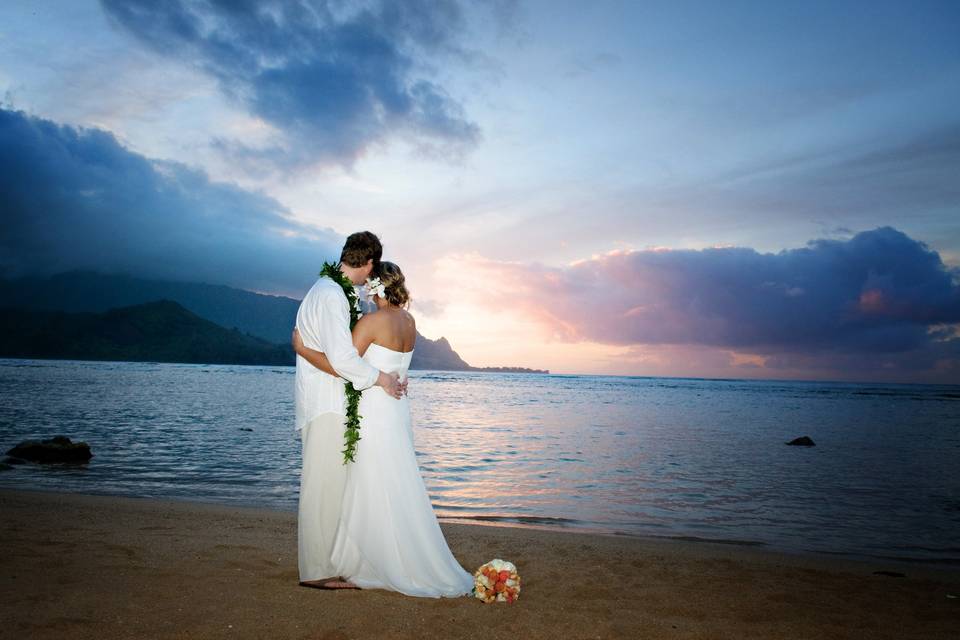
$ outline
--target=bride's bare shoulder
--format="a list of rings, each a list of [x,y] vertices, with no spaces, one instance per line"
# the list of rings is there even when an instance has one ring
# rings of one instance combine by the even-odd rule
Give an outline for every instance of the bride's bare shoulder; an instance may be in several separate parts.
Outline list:
[[[358,321],[356,325],[358,328],[359,326],[370,328],[376,327],[382,324],[382,318],[377,318],[380,314],[376,312],[364,314]]]
[[[402,308],[398,310],[398,314],[399,324],[408,329],[415,331],[416,327],[415,317],[407,310]]]
[[[402,312],[402,317],[404,321],[406,336],[410,346],[408,350],[413,348],[415,344],[417,335],[416,322],[414,316],[405,309]]]
[[[390,328],[395,331],[401,326],[408,326],[415,329],[416,324],[413,315],[403,309],[397,309],[392,311],[386,312],[375,311],[364,315],[358,322],[358,327],[360,323],[371,328],[378,327]]]

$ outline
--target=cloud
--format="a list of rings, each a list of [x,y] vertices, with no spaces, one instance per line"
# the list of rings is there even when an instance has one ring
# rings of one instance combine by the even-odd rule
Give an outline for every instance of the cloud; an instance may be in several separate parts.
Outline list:
[[[421,315],[429,317],[437,317],[443,314],[446,303],[442,301],[433,299],[414,297],[411,300],[411,308],[415,309]]]
[[[316,162],[332,162],[350,165],[372,145],[398,135],[411,141],[425,154],[459,157],[480,140],[480,128],[468,119],[461,105],[435,80],[431,61],[447,55],[469,61],[472,54],[458,43],[467,23],[460,5],[453,0],[419,0],[401,3],[387,1],[367,3],[349,11],[339,2],[154,2],[147,0],[103,0],[102,7],[114,23],[160,55],[176,57],[216,79],[224,95],[276,129],[274,144],[253,148],[238,140],[215,139],[214,145],[254,166],[296,167]],[[504,10],[494,3],[495,14]]]
[[[744,193],[753,198],[757,208],[776,208],[832,216],[838,214],[862,213],[875,216],[878,211],[899,213],[919,210],[955,210],[960,194],[960,175],[956,168],[960,163],[960,122],[951,122],[925,131],[912,131],[865,145],[854,145],[795,155],[759,166],[741,168],[721,176],[710,186],[737,194]],[[748,204],[748,201],[733,202],[733,206]]]
[[[960,213],[960,122],[930,127],[927,131],[894,132],[883,139],[860,144],[829,143],[808,151],[777,154],[745,160],[738,166],[732,165],[700,177],[665,176],[663,181],[626,187],[620,193],[598,197],[589,191],[585,197],[578,191],[563,193],[566,205],[556,206],[523,224],[544,223],[546,234],[573,231],[583,238],[638,234],[659,239],[674,237],[680,217],[689,236],[739,238],[749,236],[770,246],[785,230],[791,235],[817,226],[839,230],[887,224],[907,226],[913,234],[936,239],[939,246],[956,250],[960,245],[960,227],[953,222]],[[593,202],[596,209],[589,217],[582,215],[582,203]]]
[[[563,74],[565,78],[576,78],[594,73],[603,69],[620,66],[622,63],[622,59],[619,55],[609,52],[596,52],[591,54],[582,53],[578,53],[571,56],[567,60]]]
[[[0,109],[0,190],[3,200],[0,233],[0,269],[4,275],[47,274],[72,269],[89,269],[153,277],[225,284],[257,290],[300,295],[313,281],[322,261],[338,256],[343,238],[331,231],[295,223],[281,204],[266,196],[208,180],[206,174],[179,163],[149,159],[125,149],[107,130],[64,126],[17,111]]]
[[[722,247],[697,250],[661,249],[611,252],[561,268],[465,258],[464,267],[476,270],[470,280],[492,306],[512,310],[537,319],[561,342],[585,341],[611,345],[696,345],[758,355],[766,368],[817,368],[865,366],[911,370],[938,368],[960,372],[960,270],[946,267],[937,252],[893,227],[878,227],[845,240],[825,239],[810,240],[805,247],[764,254],[745,247]]]

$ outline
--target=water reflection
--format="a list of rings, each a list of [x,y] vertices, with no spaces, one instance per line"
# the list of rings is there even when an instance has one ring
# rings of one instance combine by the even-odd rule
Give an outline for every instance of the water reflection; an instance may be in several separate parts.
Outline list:
[[[826,383],[413,372],[410,390],[418,462],[438,516],[453,520],[735,540],[783,548],[959,562],[960,552],[953,541],[960,520],[960,481],[954,471],[960,441],[958,387]],[[22,439],[64,434],[90,443],[95,456],[87,467],[67,469],[23,465],[0,473],[0,485],[60,490],[176,498],[297,510],[301,443],[293,431],[292,368],[0,360],[0,445],[6,449]],[[784,441],[809,434],[819,445],[813,448],[786,447]]]

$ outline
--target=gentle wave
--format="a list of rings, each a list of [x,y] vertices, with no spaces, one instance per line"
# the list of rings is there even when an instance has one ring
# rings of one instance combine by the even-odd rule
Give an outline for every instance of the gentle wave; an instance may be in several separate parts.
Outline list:
[[[946,385],[905,385],[606,376],[411,372],[410,394],[417,458],[436,512],[442,520],[500,526],[524,526],[760,546],[787,550],[956,565],[960,552],[954,543],[960,524],[960,479],[955,472],[960,436],[959,387]],[[95,456],[88,466],[74,467],[19,465],[0,471],[0,484],[6,486],[242,504],[297,511],[301,444],[293,429],[293,368],[135,363],[0,360],[0,445],[7,449],[21,440],[62,434],[90,443]],[[784,443],[806,434],[816,447],[790,447]]]

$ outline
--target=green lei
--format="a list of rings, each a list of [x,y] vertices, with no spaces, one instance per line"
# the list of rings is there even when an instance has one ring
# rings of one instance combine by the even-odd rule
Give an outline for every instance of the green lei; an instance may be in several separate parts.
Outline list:
[[[360,398],[362,392],[354,388],[352,382],[346,381],[345,388],[347,404],[346,421],[346,428],[344,434],[345,448],[342,452],[344,456],[344,466],[348,462],[353,462],[356,449],[356,443],[361,439],[359,433],[361,417],[358,413],[358,406]],[[319,275],[328,277],[342,287],[347,299],[350,313],[350,330],[352,331],[360,317],[358,296],[353,284],[334,263],[324,262]]]

